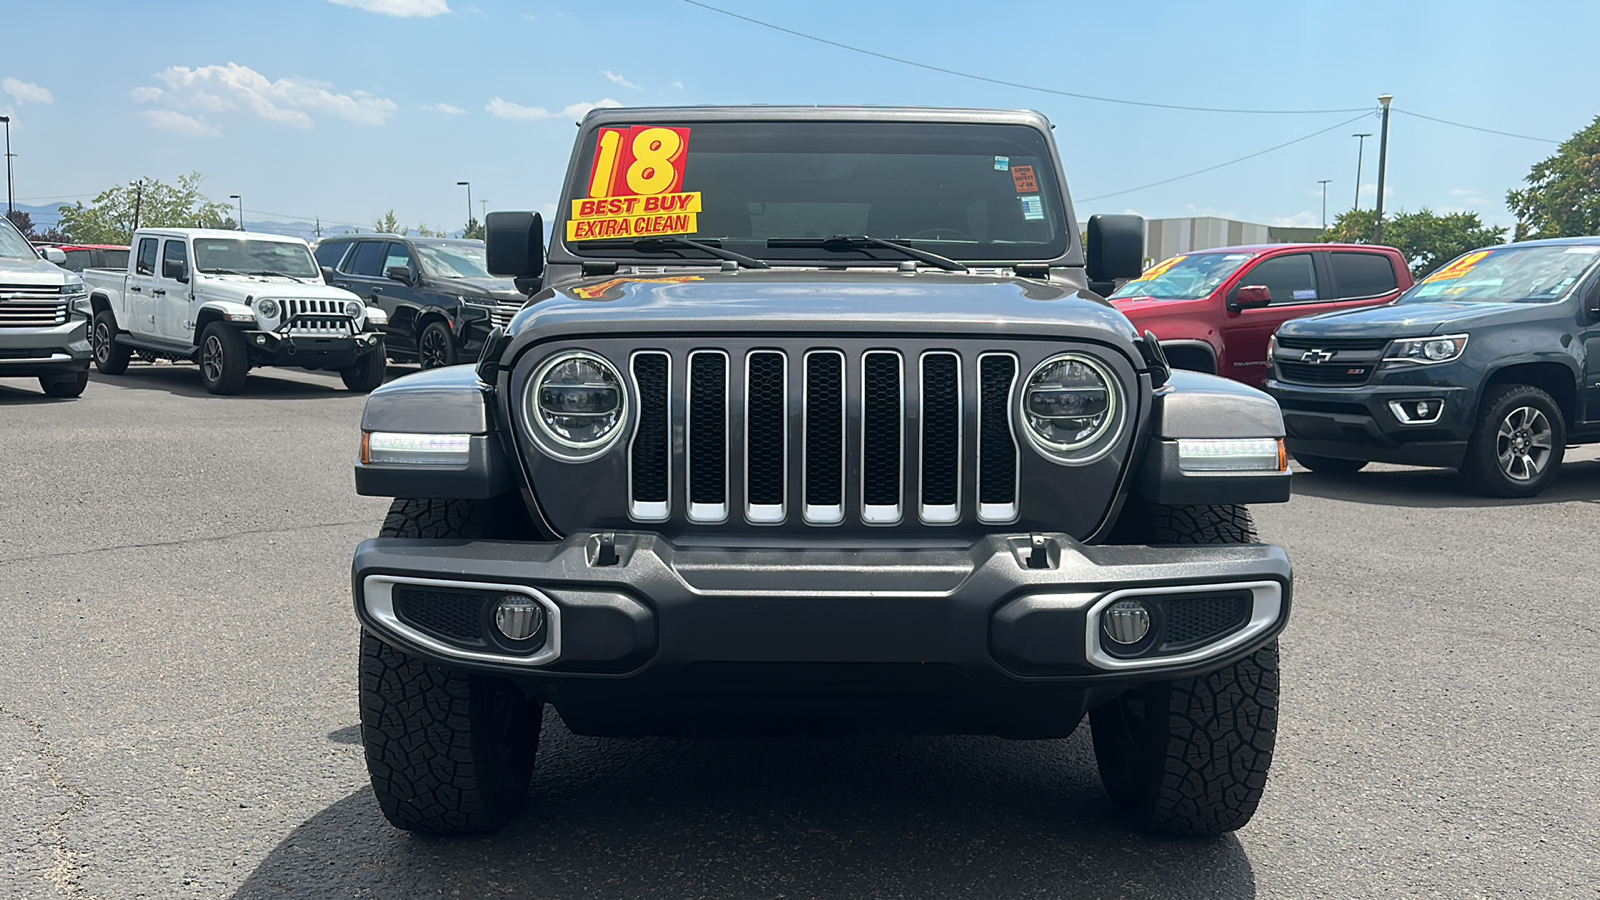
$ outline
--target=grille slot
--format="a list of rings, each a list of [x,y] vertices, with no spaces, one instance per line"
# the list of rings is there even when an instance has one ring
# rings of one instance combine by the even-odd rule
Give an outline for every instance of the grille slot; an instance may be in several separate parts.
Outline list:
[[[508,327],[512,319],[522,309],[523,303],[513,301],[511,302],[498,302],[488,310],[491,325],[503,328]]]
[[[862,448],[861,467],[862,489],[862,519],[868,524],[885,525],[898,523],[901,518],[902,470],[904,418],[901,356],[893,351],[869,351],[862,356]]]
[[[0,327],[46,327],[64,324],[68,317],[68,303],[61,300],[36,302],[31,300],[25,301],[10,300],[0,303]],[[0,292],[8,293],[14,289],[0,287]]]
[[[721,351],[695,351],[689,355],[689,379],[686,441],[688,450],[689,520],[700,523],[716,523],[727,519],[728,394],[727,390],[728,356]]]
[[[812,351],[806,355],[804,424],[805,444],[805,462],[804,481],[805,501],[804,520],[810,524],[831,525],[844,521],[845,402],[844,397],[844,355],[837,351]]]
[[[960,518],[961,447],[962,443],[959,356],[949,352],[924,353],[921,362],[921,467],[920,518],[926,524],[955,524]]]
[[[1165,619],[1165,630],[1160,650],[1164,652],[1181,650],[1213,641],[1244,626],[1248,622],[1251,611],[1251,594],[1247,591],[1218,594],[1164,599],[1162,611]]]
[[[451,642],[473,646],[487,646],[483,631],[485,594],[466,591],[430,589],[412,585],[398,584],[392,589],[395,614],[404,623]]]
[[[1018,448],[1011,429],[1010,403],[1017,370],[1016,359],[1007,353],[983,354],[979,360],[979,379],[978,518],[981,522],[1002,524],[1015,521],[1018,516]]]
[[[670,511],[669,420],[669,390],[670,357],[660,352],[635,353],[632,363],[639,409],[635,432],[630,450],[630,471],[631,485],[630,516],[637,521],[658,521],[666,519]]]
[[[1319,364],[1300,363],[1276,359],[1274,363],[1282,380],[1301,383],[1325,385],[1361,385],[1367,381],[1374,366],[1374,362],[1342,363],[1336,360]]]
[[[774,351],[754,351],[747,356],[746,413],[746,519],[753,524],[778,524],[785,519],[785,486],[787,482],[786,359],[783,353]]]
[[[282,330],[291,335],[326,337],[349,336],[355,332],[354,320],[344,314],[344,301],[310,298],[293,298],[281,300],[283,320],[287,325]],[[296,320],[297,315],[307,317]]]
[[[1390,338],[1332,338],[1290,337],[1278,336],[1277,346],[1282,349],[1309,350],[1316,349],[1338,351],[1360,351],[1369,352],[1383,350],[1389,343]]]

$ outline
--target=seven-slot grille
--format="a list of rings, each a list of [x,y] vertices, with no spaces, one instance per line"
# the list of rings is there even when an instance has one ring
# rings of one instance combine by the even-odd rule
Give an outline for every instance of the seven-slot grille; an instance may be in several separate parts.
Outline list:
[[[636,522],[670,519],[678,501],[688,522],[706,525],[737,518],[755,526],[796,521],[819,527],[854,521],[881,527],[914,520],[926,525],[955,525],[965,517],[1002,525],[1018,518],[1018,446],[1012,435],[1009,408],[1018,362],[1010,353],[982,353],[969,359],[954,351],[936,350],[909,356],[891,349],[851,353],[823,347],[799,351],[757,348],[738,355],[719,349],[697,349],[677,357],[653,349],[634,353],[629,364],[640,411],[629,443],[629,514]],[[963,473],[966,422],[977,423],[976,497]],[[680,495],[672,490],[673,453],[680,453],[685,484]],[[682,365],[681,385],[673,389],[676,366]]]
[[[46,327],[64,324],[68,317],[68,303],[62,295],[62,288],[58,286],[18,285],[0,285],[0,327]]]
[[[281,301],[283,308],[282,317],[289,335],[326,336],[347,336],[357,330],[352,320],[345,312],[347,301],[332,299],[312,299],[296,298]]]

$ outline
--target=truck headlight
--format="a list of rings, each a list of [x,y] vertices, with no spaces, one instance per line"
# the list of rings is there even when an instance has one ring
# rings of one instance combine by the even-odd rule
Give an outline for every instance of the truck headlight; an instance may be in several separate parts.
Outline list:
[[[255,308],[259,316],[265,319],[274,319],[278,316],[280,309],[278,302],[269,298],[259,300],[256,304]]]
[[[626,395],[616,369],[602,357],[583,351],[567,351],[556,355],[542,364],[530,381],[524,398],[525,414],[555,446],[549,448],[556,456],[584,459],[592,457],[619,435],[626,412]]]
[[[359,319],[364,311],[364,305],[357,301],[353,300],[347,302],[345,306],[345,314],[352,319]]]
[[[1023,388],[1021,403],[1027,434],[1038,450],[1055,461],[1072,464],[1087,462],[1099,456],[1109,444],[1102,439],[1115,430],[1120,419],[1119,387],[1116,380],[1102,363],[1084,355],[1069,353],[1051,357],[1036,367]]]
[[[1469,336],[1465,334],[1398,340],[1392,342],[1384,358],[1385,363],[1399,363],[1433,364],[1450,361],[1460,356],[1464,351]]]

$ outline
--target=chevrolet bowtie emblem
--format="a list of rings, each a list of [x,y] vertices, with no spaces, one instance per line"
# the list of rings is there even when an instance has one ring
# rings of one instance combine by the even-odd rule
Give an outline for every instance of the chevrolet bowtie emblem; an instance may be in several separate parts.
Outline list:
[[[1329,361],[1336,355],[1336,351],[1331,351],[1318,349],[1306,350],[1301,357],[1301,361],[1310,364],[1320,364]]]

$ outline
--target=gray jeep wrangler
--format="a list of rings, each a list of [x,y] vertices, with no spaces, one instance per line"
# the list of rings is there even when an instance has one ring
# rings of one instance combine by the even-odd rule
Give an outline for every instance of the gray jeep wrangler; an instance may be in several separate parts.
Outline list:
[[[353,563],[354,604],[361,623],[360,704],[366,756],[379,805],[395,827],[442,834],[497,829],[526,797],[546,703],[579,735],[726,736],[796,733],[977,733],[1019,738],[1064,738],[1088,715],[1100,772],[1114,808],[1136,828],[1186,835],[1225,833],[1250,820],[1265,784],[1278,718],[1278,636],[1289,614],[1292,576],[1284,551],[1258,542],[1246,504],[1289,499],[1280,410],[1269,397],[1228,380],[1169,369],[1157,345],[1096,295],[1140,270],[1143,224],[1134,217],[1095,217],[1083,247],[1047,120],[1033,112],[768,107],[595,110],[582,123],[548,249],[541,215],[498,212],[487,217],[490,270],[518,279],[530,302],[488,341],[479,363],[427,371],[374,390],[364,412],[358,491],[396,498],[379,537],[359,545]]]

